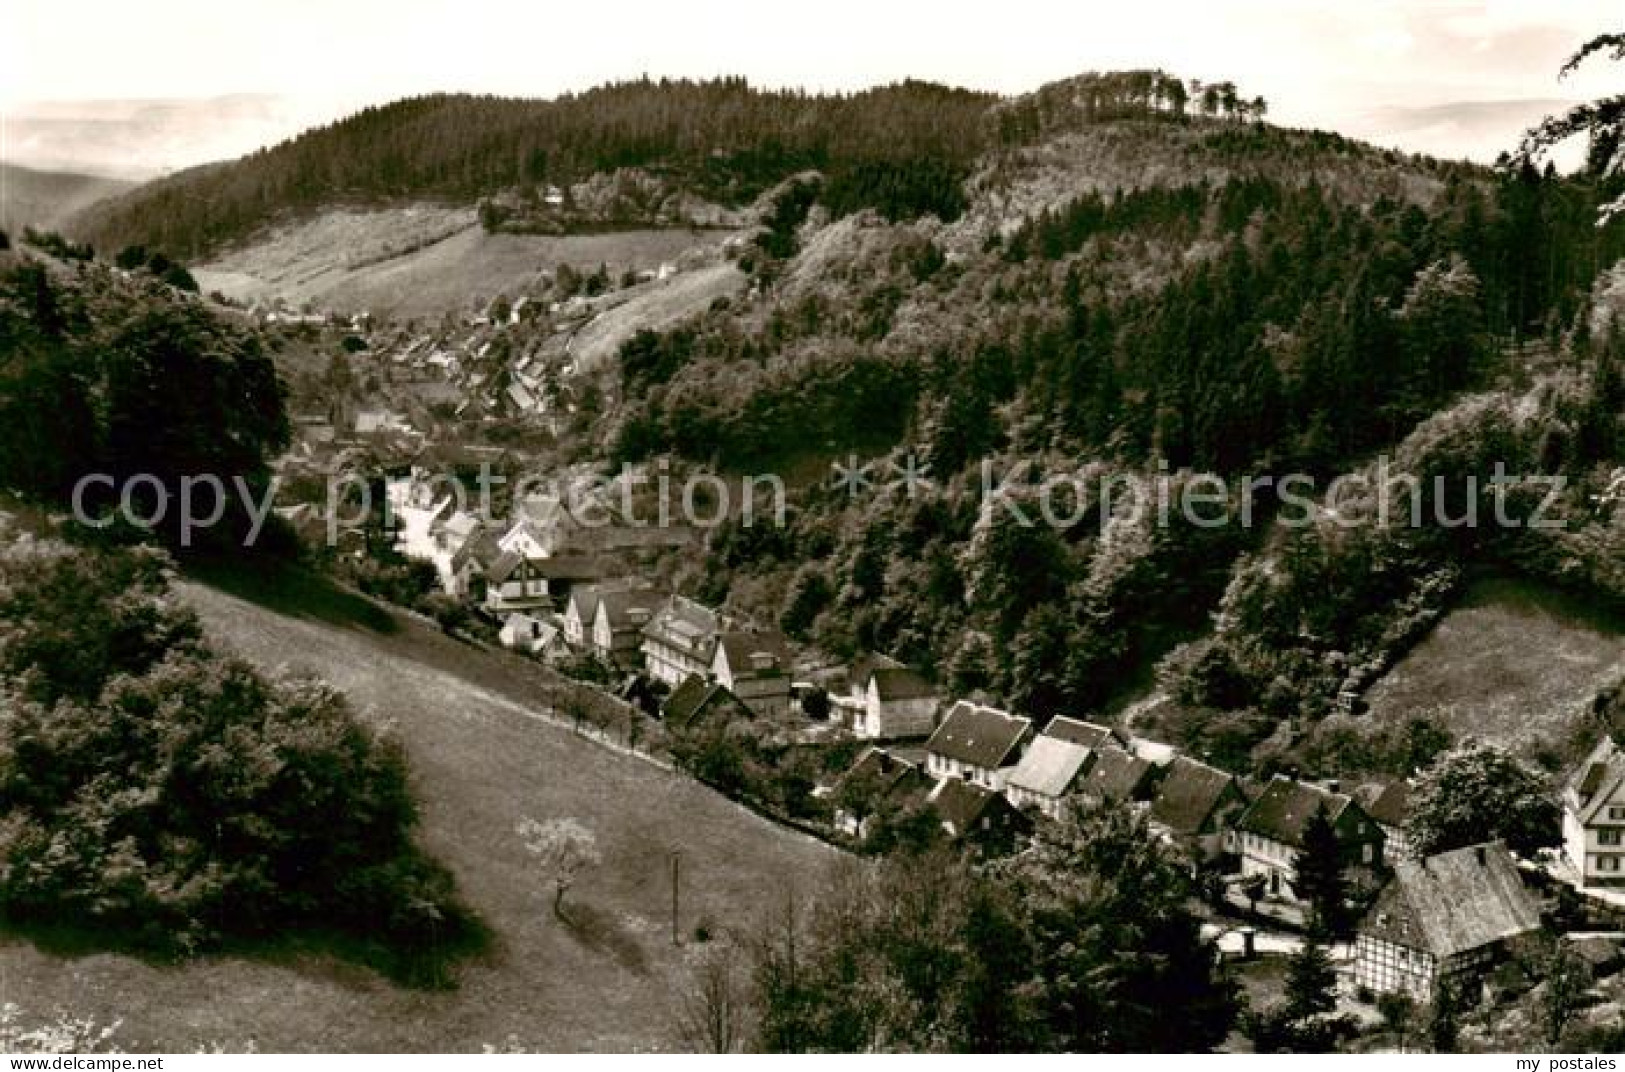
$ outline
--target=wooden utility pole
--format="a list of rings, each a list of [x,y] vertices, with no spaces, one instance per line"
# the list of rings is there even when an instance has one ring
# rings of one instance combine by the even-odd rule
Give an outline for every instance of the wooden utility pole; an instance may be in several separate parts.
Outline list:
[[[671,854],[671,933],[674,946],[680,945],[679,926],[679,906],[680,868],[681,854],[680,850],[673,850]]]

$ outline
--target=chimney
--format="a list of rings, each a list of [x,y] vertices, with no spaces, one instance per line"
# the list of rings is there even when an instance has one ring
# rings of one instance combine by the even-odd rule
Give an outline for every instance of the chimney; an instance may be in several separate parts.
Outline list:
[[[1486,846],[1482,845],[1475,846],[1475,854],[1478,865],[1481,867],[1487,866],[1487,855]]]
[[[1325,788],[1331,793],[1337,794],[1341,792],[1341,782],[1336,779],[1330,779],[1325,782]]]

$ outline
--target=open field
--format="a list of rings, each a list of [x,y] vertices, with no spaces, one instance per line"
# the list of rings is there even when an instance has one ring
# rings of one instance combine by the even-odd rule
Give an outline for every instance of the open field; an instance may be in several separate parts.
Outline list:
[[[1525,747],[1543,743],[1560,745],[1598,689],[1625,673],[1625,623],[1590,611],[1577,600],[1527,582],[1498,579],[1478,582],[1468,592],[1464,602],[1368,693],[1372,717],[1396,722],[1414,716],[1434,716],[1458,738],[1475,737]]]
[[[591,370],[615,355],[622,344],[640,330],[662,330],[689,316],[702,311],[718,298],[730,296],[742,289],[747,281],[745,274],[732,264],[726,263],[682,272],[666,280],[643,284],[627,292],[628,297],[593,318],[575,337],[572,352],[579,370]]]
[[[424,204],[376,210],[331,209],[237,249],[194,269],[201,287],[244,302],[277,298],[296,305],[310,301],[323,308],[401,318],[433,317],[503,293],[513,295],[534,284],[540,273],[567,264],[588,273],[605,264],[614,279],[627,270],[652,270],[688,251],[721,243],[728,232],[655,229],[557,237],[484,233],[472,209]]]
[[[745,924],[789,888],[804,893],[836,853],[821,843],[784,831],[695,783],[535,720],[528,664],[457,643],[418,623],[347,595],[288,600],[275,609],[187,581],[181,593],[199,612],[211,637],[261,666],[314,670],[346,692],[357,705],[393,722],[410,755],[423,815],[420,841],[455,872],[464,898],[495,934],[493,951],[462,966],[460,988],[447,992],[408,992],[333,958],[294,951],[259,960],[213,955],[179,966],[153,965],[120,955],[48,952],[14,940],[0,946],[0,999],[42,1016],[57,1007],[104,1021],[124,1019],[116,1041],[127,1050],[188,1051],[210,1043],[272,1051],[456,1051],[503,1045],[511,1035],[526,1048],[560,1050],[675,1048],[674,988],[695,927]],[[556,921],[512,828],[519,816],[576,818],[595,832],[605,861],[571,893],[572,925]],[[683,951],[670,938],[670,858],[681,851]]]

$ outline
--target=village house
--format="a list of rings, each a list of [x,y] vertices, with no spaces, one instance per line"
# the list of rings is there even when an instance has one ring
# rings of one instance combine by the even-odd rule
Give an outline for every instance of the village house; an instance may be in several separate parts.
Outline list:
[[[562,553],[579,527],[579,523],[559,496],[544,494],[533,494],[524,497],[515,506],[511,523],[499,540],[502,549],[533,558],[544,558]]]
[[[1060,817],[1066,798],[1074,794],[1095,759],[1095,752],[1090,748],[1041,733],[1033,740],[1008,778],[1004,793],[1015,808],[1032,807],[1051,819]]]
[[[1016,836],[1030,829],[1030,821],[1012,807],[1002,794],[993,789],[957,778],[948,777],[940,780],[927,798],[927,803],[936,813],[945,832],[955,840],[965,841],[991,849],[1006,849]]]
[[[940,699],[938,690],[918,672],[884,656],[877,656],[857,668],[849,693],[831,699],[839,721],[860,738],[886,740],[928,736],[934,729]]]
[[[1355,983],[1380,993],[1407,993],[1420,1002],[1432,1000],[1440,983],[1473,981],[1506,955],[1508,942],[1540,930],[1539,907],[1524,886],[1515,863],[1501,842],[1490,842],[1419,859],[1398,861],[1393,875],[1359,924],[1355,953]]]
[[[1322,810],[1332,824],[1346,864],[1376,871],[1382,868],[1384,837],[1379,827],[1351,797],[1340,792],[1276,775],[1241,815],[1229,837],[1229,850],[1240,856],[1243,876],[1264,876],[1269,897],[1297,900],[1293,887],[1296,876],[1296,857],[1303,847],[1303,834],[1313,814]]]
[[[1235,775],[1181,755],[1171,761],[1162,775],[1150,802],[1149,818],[1154,828],[1201,860],[1212,860],[1223,852],[1226,834],[1247,805],[1247,800]]]
[[[642,649],[646,667],[651,676],[671,687],[679,685],[692,675],[710,674],[718,637],[724,629],[721,617],[714,611],[688,598],[675,595],[667,600],[643,631]]]
[[[1108,747],[1129,748],[1130,738],[1115,728],[1095,723],[1063,716],[1058,716],[1051,719],[1044,729],[1045,735],[1059,740],[1097,750]]]
[[[872,830],[874,817],[886,809],[901,810],[914,801],[924,801],[934,786],[917,764],[878,747],[871,746],[865,749],[854,764],[835,784],[830,794],[834,802],[833,820],[837,829],[851,837],[866,838]]]
[[[575,650],[587,650],[594,626],[598,602],[603,592],[617,586],[608,583],[592,585],[579,585],[573,588],[566,600],[561,620],[565,641]]]
[[[514,611],[505,618],[499,632],[499,640],[507,648],[523,651],[549,659],[558,657],[564,650],[562,633],[558,625],[533,615]]]
[[[954,704],[926,744],[928,773],[937,778],[963,779],[1001,793],[1008,777],[1034,736],[1031,719],[1014,716],[998,709],[960,700]]]
[[[759,717],[777,718],[789,714],[791,695],[790,657],[784,639],[776,634],[729,631],[718,635],[709,671],[712,677],[726,686]]]
[[[640,652],[644,630],[667,597],[653,588],[613,587],[595,590],[593,597],[595,603],[585,647],[599,658],[615,666],[627,669],[635,668],[641,661]]]
[[[1579,875],[1581,885],[1589,887],[1625,887],[1625,751],[1612,737],[1604,737],[1568,782],[1563,793],[1563,835],[1564,855]]]
[[[1356,798],[1382,831],[1385,837],[1384,852],[1390,862],[1409,857],[1412,853],[1406,829],[1409,821],[1411,784],[1402,778],[1385,783],[1375,783],[1356,790]]]
[[[661,708],[662,719],[668,727],[678,731],[692,730],[706,724],[724,726],[732,722],[751,719],[753,713],[720,682],[709,680],[695,673],[678,685],[666,699]]]
[[[1107,746],[1094,751],[1095,759],[1077,785],[1078,796],[1094,804],[1125,804],[1147,801],[1158,769],[1153,763],[1122,748]]]
[[[547,575],[540,569],[539,561],[508,550],[503,553],[484,573],[485,594],[483,607],[492,614],[502,614],[512,611],[533,611],[551,607]]]

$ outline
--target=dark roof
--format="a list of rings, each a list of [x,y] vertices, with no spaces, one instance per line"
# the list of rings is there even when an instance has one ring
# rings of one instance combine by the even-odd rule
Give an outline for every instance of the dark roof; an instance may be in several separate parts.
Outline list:
[[[1095,750],[1096,760],[1079,784],[1079,789],[1084,795],[1101,800],[1124,802],[1138,799],[1155,767],[1152,763],[1115,746]]]
[[[1010,810],[1008,804],[999,793],[957,778],[942,779],[930,797],[930,802],[943,822],[947,824],[956,838],[976,831],[984,818],[991,818],[998,812]]]
[[[1400,779],[1385,784],[1366,787],[1355,794],[1369,816],[1381,825],[1394,828],[1403,828],[1408,823],[1410,808],[1410,785],[1406,780]]]
[[[641,628],[659,609],[666,596],[654,589],[612,588],[595,590],[593,616],[595,620],[600,606],[603,610],[613,631],[623,631]],[[638,611],[646,612],[643,618],[639,621]]]
[[[916,764],[878,747],[870,747],[865,750],[854,764],[836,784],[837,789],[860,779],[871,779],[876,791],[876,799],[903,799],[916,794],[923,796],[931,787],[931,782]]]
[[[698,674],[690,674],[667,698],[662,708],[663,717],[668,724],[680,729],[690,727],[713,713],[722,713],[726,718],[736,714],[746,718],[750,717],[749,709],[722,684],[710,681]]]
[[[1032,729],[1030,720],[992,708],[962,700],[955,703],[927,743],[927,750],[983,769],[997,769],[1011,764]]]
[[[553,580],[590,581],[602,577],[605,571],[604,563],[597,558],[589,555],[568,554],[556,555],[534,560],[534,564],[538,572],[543,576]]]
[[[1125,746],[1129,742],[1121,734],[1107,726],[1061,716],[1052,719],[1043,731],[1045,735],[1064,741],[1094,749],[1112,746]]]
[[[878,667],[871,671],[868,679],[873,681],[879,698],[883,701],[897,701],[935,698],[939,691],[919,672],[905,666],[891,667]]]
[[[1341,814],[1353,803],[1350,797],[1276,774],[1237,822],[1237,829],[1283,843],[1295,848],[1301,848],[1303,834],[1309,820],[1318,809],[1324,809],[1329,820],[1335,823]]]
[[[487,571],[487,579],[498,584],[505,583],[518,567],[527,560],[524,555],[510,551],[502,554],[490,565]]]
[[[730,631],[721,634],[716,641],[726,657],[729,670],[736,679],[785,676],[791,666],[786,642],[778,633]],[[770,666],[759,668],[754,664],[758,655],[772,659]]]
[[[1538,906],[1525,888],[1516,866],[1502,842],[1489,842],[1417,860],[1400,861],[1395,867],[1394,875],[1363,920],[1360,933],[1446,958],[1532,931],[1541,926]]]
[[[1152,819],[1177,834],[1190,836],[1203,833],[1222,800],[1233,787],[1239,797],[1239,786],[1233,775],[1184,756],[1176,756],[1168,766],[1151,804],[1150,814]]]

